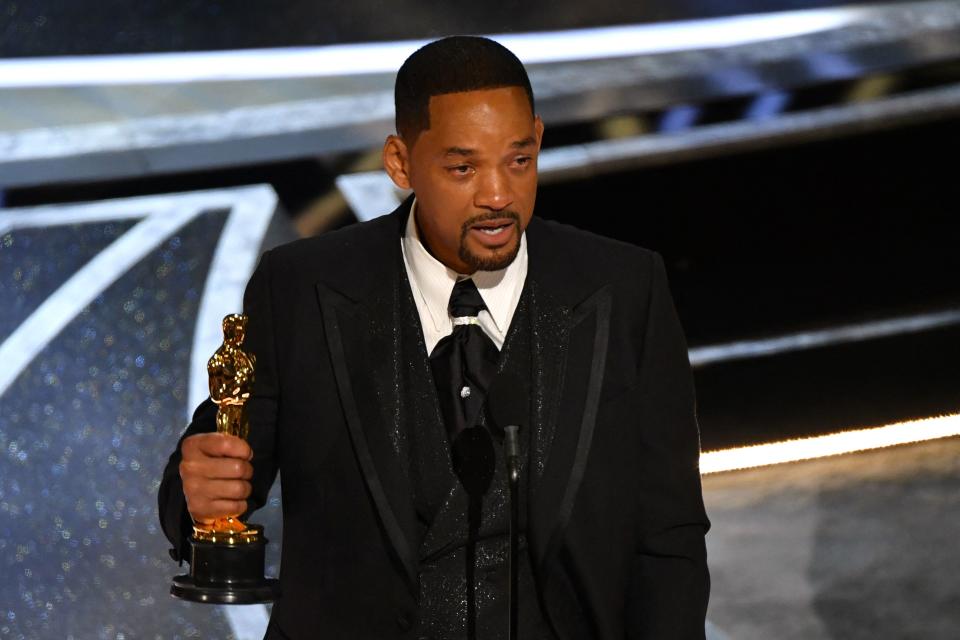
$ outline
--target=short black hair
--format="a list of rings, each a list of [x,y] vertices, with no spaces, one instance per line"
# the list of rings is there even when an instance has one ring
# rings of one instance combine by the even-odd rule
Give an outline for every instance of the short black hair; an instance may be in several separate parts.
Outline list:
[[[452,36],[429,43],[411,54],[398,71],[395,88],[396,131],[410,145],[421,132],[430,128],[429,109],[430,97],[461,92],[508,87],[522,87],[530,101],[531,113],[535,113],[533,92],[526,71],[518,58],[504,46],[487,38],[471,36]]]

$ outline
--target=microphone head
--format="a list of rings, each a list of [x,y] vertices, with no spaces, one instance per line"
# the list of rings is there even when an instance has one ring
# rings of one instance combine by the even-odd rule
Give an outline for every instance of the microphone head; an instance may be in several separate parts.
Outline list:
[[[529,392],[526,382],[517,375],[511,372],[504,371],[497,376],[492,383],[486,397],[486,403],[491,425],[499,437],[503,437],[505,427],[513,425],[520,427],[529,420]]]

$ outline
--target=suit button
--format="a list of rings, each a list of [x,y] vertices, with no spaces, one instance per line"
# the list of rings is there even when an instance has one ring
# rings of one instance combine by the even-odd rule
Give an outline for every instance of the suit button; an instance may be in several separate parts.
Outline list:
[[[413,622],[412,617],[406,613],[402,613],[397,616],[397,624],[401,631],[405,632],[410,630],[413,626]]]

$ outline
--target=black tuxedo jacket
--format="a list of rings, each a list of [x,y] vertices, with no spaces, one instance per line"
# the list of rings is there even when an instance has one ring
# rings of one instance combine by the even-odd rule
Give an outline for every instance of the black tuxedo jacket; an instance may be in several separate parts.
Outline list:
[[[709,586],[704,537],[709,525],[703,506],[698,466],[699,446],[692,382],[685,340],[671,301],[662,260],[653,252],[534,217],[527,229],[529,268],[524,291],[532,312],[531,426],[528,538],[540,604],[560,638],[583,637],[585,627],[597,638],[703,638]],[[415,635],[418,606],[417,525],[410,484],[389,433],[402,419],[396,381],[404,374],[395,324],[398,293],[403,285],[400,239],[409,210],[409,199],[391,215],[265,252],[246,290],[244,305],[249,321],[245,348],[256,355],[256,382],[249,408],[255,472],[250,510],[262,505],[278,470],[283,482],[282,598],[273,608],[267,638],[383,638]],[[178,475],[179,445],[169,461],[160,490],[161,519],[177,560],[188,554],[189,520]],[[215,407],[209,400],[199,407],[185,435],[214,430]],[[572,610],[587,620],[570,621]]]

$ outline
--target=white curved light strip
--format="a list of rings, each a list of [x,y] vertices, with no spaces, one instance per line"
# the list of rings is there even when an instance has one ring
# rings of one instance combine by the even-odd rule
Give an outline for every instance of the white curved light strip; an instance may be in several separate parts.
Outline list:
[[[138,262],[194,217],[196,212],[165,208],[145,218],[113,242],[77,271],[35,309],[0,345],[0,397],[36,356],[88,305],[102,292]]]
[[[82,224],[144,218],[148,212],[146,208],[130,208],[128,204],[121,209],[111,205],[111,200],[93,205],[81,205],[75,209],[73,205],[46,205],[21,209],[0,210],[0,231],[11,229],[38,228],[68,224]],[[69,207],[69,214],[64,214],[64,207]]]
[[[701,367],[715,363],[777,355],[790,352],[864,341],[912,333],[928,331],[960,324],[960,309],[947,310],[858,323],[767,338],[737,341],[731,343],[692,348],[688,351],[692,367]]]
[[[267,224],[276,206],[276,196],[268,185],[251,187],[129,198],[83,204],[53,205],[0,211],[0,229],[6,230],[29,227],[79,224],[117,219],[143,218],[140,222],[114,241],[71,276],[40,305],[31,315],[0,343],[0,397],[41,351],[97,296],[179,229],[205,211],[224,209],[240,212],[232,224],[229,218],[220,240],[211,269],[218,273],[208,273],[207,287],[198,312],[198,322],[206,322],[205,318],[214,318],[212,328],[203,326],[204,331],[219,333],[221,314],[240,310],[245,282],[252,271]],[[210,348],[211,338],[208,334],[198,342],[195,336],[194,347],[202,349],[200,357],[194,352],[191,363],[190,399],[194,399],[194,390],[206,380],[205,361],[222,340],[219,336]],[[215,291],[214,300],[206,301],[208,291]],[[232,251],[237,261],[227,259]]]
[[[392,91],[376,91],[353,96],[329,96],[271,104],[239,106],[222,111],[150,116],[114,121],[28,129],[12,132],[0,132],[0,164],[18,161],[41,160],[105,152],[215,143],[236,138],[240,131],[246,139],[302,132],[311,129],[333,129],[380,119],[386,121],[392,119],[394,112]],[[3,66],[0,62],[0,85],[2,81]]]
[[[879,427],[846,431],[827,435],[731,449],[703,452],[700,457],[700,471],[703,475],[819,458],[955,436],[960,435],[960,414],[951,415],[901,422]]]
[[[338,76],[374,73],[394,73],[410,54],[430,40],[408,40],[393,42],[312,47],[150,54],[136,54],[12,59],[0,61],[0,88],[122,84],[145,84],[183,82]],[[547,63],[644,55],[683,50],[726,47],[798,36],[843,27],[870,13],[864,8],[827,8],[674,22],[517,34],[499,34],[490,36],[508,47],[526,64]]]
[[[253,604],[251,605],[224,605],[217,608],[225,616],[233,634],[234,640],[260,640],[264,637],[269,621],[269,613],[265,604]]]

